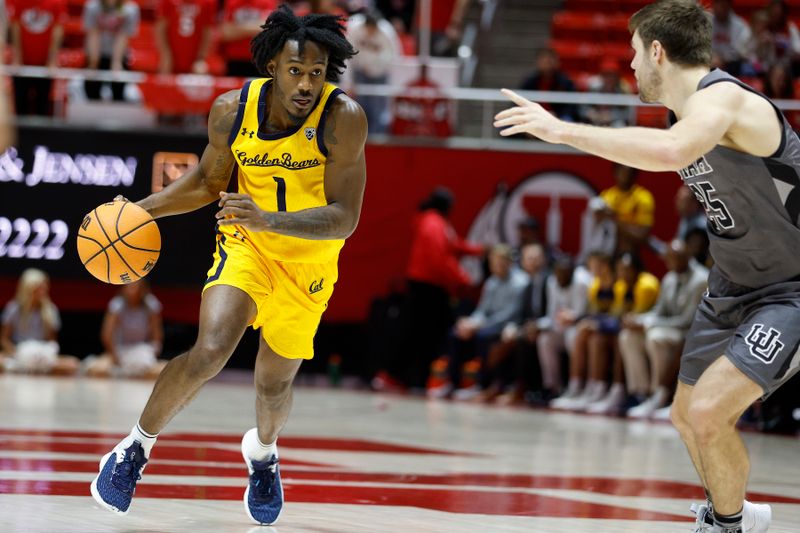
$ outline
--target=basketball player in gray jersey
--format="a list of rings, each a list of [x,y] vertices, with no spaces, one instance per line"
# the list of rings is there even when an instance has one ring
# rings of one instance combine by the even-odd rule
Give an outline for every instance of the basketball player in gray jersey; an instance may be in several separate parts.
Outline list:
[[[709,289],[698,309],[682,355],[680,380],[670,415],[684,441],[708,496],[707,504],[693,507],[697,515],[696,532],[735,533],[766,532],[771,518],[770,507],[744,501],[750,465],[746,449],[734,426],[738,419],[753,402],[772,393],[798,371],[800,336],[800,263],[795,255],[800,246],[800,141],[778,109],[767,98],[720,70],[711,70],[711,26],[709,14],[692,0],[665,0],[649,5],[633,15],[629,22],[635,54],[632,63],[643,102],[661,102],[674,114],[672,127],[664,130],[634,127],[614,129],[567,123],[557,119],[538,105],[506,89],[502,92],[517,105],[498,114],[495,123],[505,137],[526,132],[548,142],[565,144],[625,165],[651,171],[676,171],[706,209],[714,265],[709,278]]]

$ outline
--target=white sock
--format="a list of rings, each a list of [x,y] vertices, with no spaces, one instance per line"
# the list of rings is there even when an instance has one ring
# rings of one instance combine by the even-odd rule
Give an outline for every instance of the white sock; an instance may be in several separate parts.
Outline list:
[[[157,439],[157,435],[152,435],[142,430],[138,422],[133,428],[129,436],[130,439],[140,442],[145,453],[145,457],[149,458],[152,449]]]
[[[259,461],[263,461],[273,456],[278,457],[278,452],[276,444],[277,440],[269,444],[264,444],[259,440],[257,428],[253,428],[245,433],[243,440],[242,447],[247,457],[252,460]]]

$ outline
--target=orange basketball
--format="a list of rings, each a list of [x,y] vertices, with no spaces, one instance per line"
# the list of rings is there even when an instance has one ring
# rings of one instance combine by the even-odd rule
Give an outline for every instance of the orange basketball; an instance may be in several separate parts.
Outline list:
[[[78,253],[83,264],[92,275],[103,282],[115,284],[126,284],[140,279],[152,270],[159,256],[161,245],[161,239],[158,227],[154,220],[144,209],[133,203],[126,201],[115,201],[100,205],[85,216],[78,232],[77,243]]]

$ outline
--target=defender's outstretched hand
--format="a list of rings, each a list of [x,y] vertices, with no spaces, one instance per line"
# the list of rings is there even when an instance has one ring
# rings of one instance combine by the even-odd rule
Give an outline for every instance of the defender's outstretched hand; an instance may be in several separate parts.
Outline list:
[[[559,135],[564,123],[555,117],[539,104],[528,100],[508,89],[501,89],[502,93],[517,105],[501,112],[495,116],[494,126],[500,128],[506,128],[500,131],[500,135],[509,136],[524,133],[528,133],[548,142],[555,143],[561,142]]]

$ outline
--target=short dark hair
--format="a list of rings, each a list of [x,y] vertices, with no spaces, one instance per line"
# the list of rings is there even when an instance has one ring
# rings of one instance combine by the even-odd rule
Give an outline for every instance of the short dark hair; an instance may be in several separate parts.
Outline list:
[[[305,42],[312,41],[328,51],[328,64],[326,72],[326,80],[336,82],[345,69],[345,61],[357,53],[344,34],[343,17],[323,14],[309,14],[299,18],[284,4],[270,14],[262,28],[262,31],[251,40],[252,61],[261,75],[268,75],[266,68],[267,63],[280,53],[287,40],[296,40],[302,53]]]
[[[661,43],[670,61],[685,66],[710,66],[712,59],[712,47],[711,42],[712,32],[711,15],[694,0],[662,0],[646,6],[638,11],[630,18],[628,26],[631,35],[637,30],[646,50],[655,39]]]

